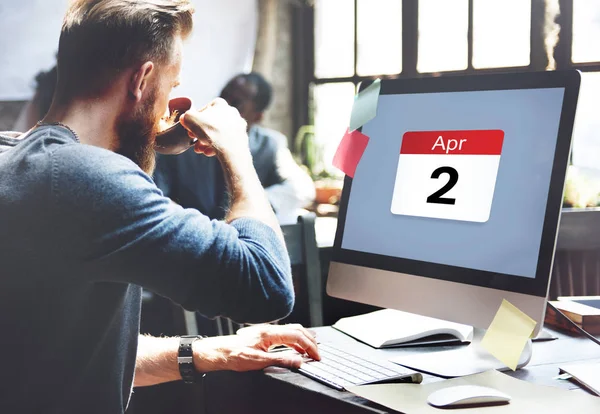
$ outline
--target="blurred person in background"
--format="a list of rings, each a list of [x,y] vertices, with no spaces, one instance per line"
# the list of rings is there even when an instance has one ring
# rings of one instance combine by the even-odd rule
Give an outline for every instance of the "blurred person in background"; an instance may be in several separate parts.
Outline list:
[[[309,175],[295,162],[287,144],[287,138],[279,132],[259,125],[272,99],[272,87],[260,73],[254,73],[236,75],[228,82],[222,91],[221,96],[228,104],[237,109],[248,125],[249,143],[254,165],[261,183],[265,189],[268,199],[281,223],[295,222],[300,209],[312,203],[315,197],[315,187]],[[166,196],[186,208],[194,208],[214,219],[222,219],[227,213],[230,202],[223,171],[218,161],[213,158],[197,157],[193,152],[189,151],[178,156],[158,156],[154,178],[156,183]]]
[[[57,79],[57,68],[55,64],[52,68],[47,71],[41,71],[36,75],[35,80],[36,87],[34,95],[32,99],[28,101],[21,111],[13,127],[13,131],[26,131],[33,127],[36,123],[44,117],[50,107],[54,93]]]

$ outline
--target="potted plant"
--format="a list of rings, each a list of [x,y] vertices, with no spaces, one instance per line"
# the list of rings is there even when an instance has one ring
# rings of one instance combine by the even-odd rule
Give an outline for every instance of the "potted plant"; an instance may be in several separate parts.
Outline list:
[[[570,165],[567,170],[563,202],[563,207],[580,208],[596,207],[600,205],[600,171],[596,171],[592,169]]]
[[[300,127],[296,136],[294,150],[297,161],[306,166],[311,177],[315,183],[316,193],[316,204],[327,204],[334,205],[338,203],[343,185],[343,174],[326,165],[323,159],[323,146],[315,141],[314,125],[307,125]]]

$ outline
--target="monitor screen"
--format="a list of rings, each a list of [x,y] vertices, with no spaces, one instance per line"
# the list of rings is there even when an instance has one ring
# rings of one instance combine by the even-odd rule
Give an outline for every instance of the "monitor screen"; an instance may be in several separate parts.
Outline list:
[[[543,320],[560,218],[563,192],[580,81],[578,71],[549,71],[542,72],[390,79],[382,80],[376,115],[360,131],[369,137],[353,177],[346,176],[340,204],[337,230],[327,282],[327,293],[331,296],[487,328],[502,301],[506,299],[539,322]]]
[[[376,115],[361,131],[371,138],[357,168],[347,203],[341,248],[346,250],[483,271],[519,278],[535,278],[546,211],[564,95],[564,87],[549,88],[461,91],[426,93],[381,94]]]

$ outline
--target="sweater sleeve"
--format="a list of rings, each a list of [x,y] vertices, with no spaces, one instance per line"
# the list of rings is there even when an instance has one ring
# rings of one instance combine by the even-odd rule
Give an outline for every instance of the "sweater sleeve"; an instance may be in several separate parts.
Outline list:
[[[229,317],[238,322],[263,322],[283,318],[292,311],[294,297],[289,258],[285,247],[270,227],[255,219],[241,218],[229,224],[209,219],[195,210],[182,208],[170,202],[153,183],[151,179],[129,160],[108,151],[78,144],[63,148],[53,153],[52,198],[54,202],[55,212],[65,243],[58,243],[69,247],[59,253],[81,271],[81,277],[93,282],[115,282],[134,283],[167,297],[191,310],[196,310],[209,317],[221,315]]]

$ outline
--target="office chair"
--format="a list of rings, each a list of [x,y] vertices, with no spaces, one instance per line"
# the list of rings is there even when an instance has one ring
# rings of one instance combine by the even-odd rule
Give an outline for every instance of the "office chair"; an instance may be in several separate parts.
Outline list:
[[[300,307],[306,305],[307,313],[307,320],[302,322],[306,325],[314,327],[323,326],[323,293],[324,285],[322,279],[319,251],[316,239],[315,228],[315,223],[316,217],[314,213],[309,213],[298,217],[297,224],[281,226],[289,254],[292,267],[303,271],[295,273],[293,270],[296,291],[297,295],[297,306],[300,299]]]

